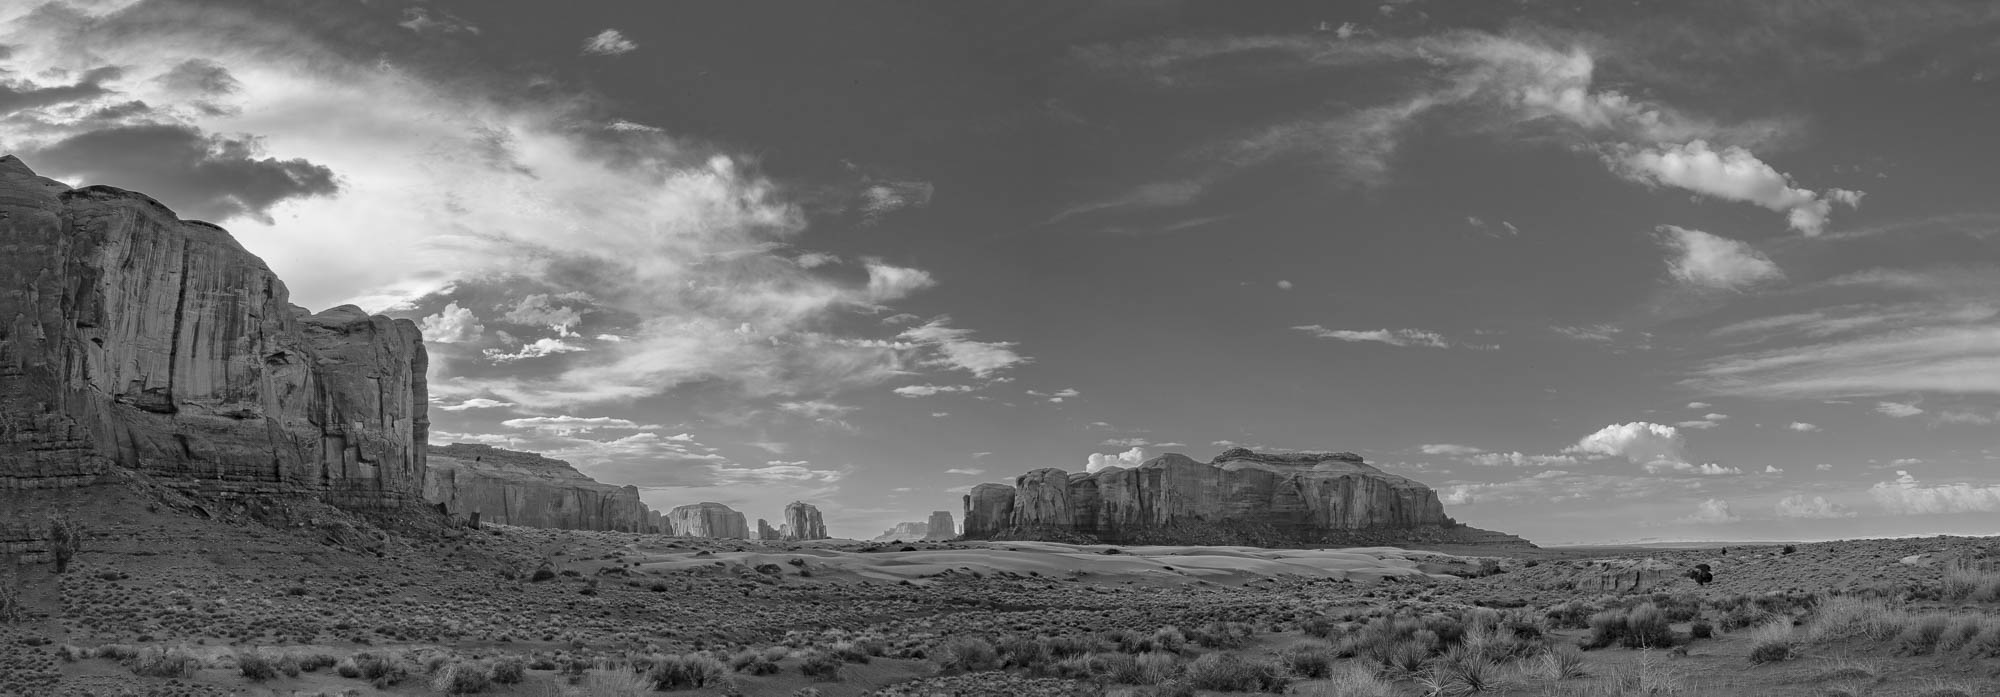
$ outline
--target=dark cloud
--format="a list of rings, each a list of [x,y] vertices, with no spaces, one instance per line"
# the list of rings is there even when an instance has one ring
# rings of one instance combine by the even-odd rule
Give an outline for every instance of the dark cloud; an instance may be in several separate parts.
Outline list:
[[[157,79],[171,89],[187,93],[208,96],[234,93],[241,85],[226,68],[209,60],[196,58],[184,61]]]
[[[0,115],[12,113],[23,110],[95,98],[110,92],[100,83],[118,78],[123,72],[117,67],[104,67],[88,71],[79,82],[69,85],[44,87],[23,81],[10,84],[0,83]]]
[[[255,140],[204,134],[194,127],[165,124],[138,124],[83,133],[29,153],[36,167],[90,184],[107,184],[144,191],[178,210],[182,216],[216,221],[243,214],[268,221],[267,209],[284,199],[335,194],[339,188],[331,169],[302,159],[257,158],[261,151]]]

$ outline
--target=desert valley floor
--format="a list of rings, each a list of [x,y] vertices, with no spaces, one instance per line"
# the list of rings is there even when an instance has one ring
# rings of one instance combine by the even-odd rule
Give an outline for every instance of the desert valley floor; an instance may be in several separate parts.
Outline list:
[[[1258,693],[1325,695],[1979,695],[2000,687],[2000,576],[1978,571],[1997,550],[1993,539],[1940,537],[1695,550],[1497,548],[1293,550],[1228,547],[1108,547],[1019,542],[760,542],[497,526],[383,531],[336,509],[307,503],[283,511],[189,499],[128,474],[120,481],[37,497],[16,513],[28,522],[57,507],[89,520],[85,544],[65,574],[27,554],[6,573],[19,594],[0,630],[0,693],[15,695],[636,695],[666,691],[694,695],[1164,695]],[[1714,582],[1701,586],[1681,574],[1708,563]]]

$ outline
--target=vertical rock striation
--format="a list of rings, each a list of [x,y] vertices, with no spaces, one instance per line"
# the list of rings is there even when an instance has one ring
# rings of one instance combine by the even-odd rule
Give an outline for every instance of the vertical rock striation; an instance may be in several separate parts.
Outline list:
[[[828,539],[828,535],[820,512],[814,505],[796,501],[787,505],[784,511],[785,528],[789,531],[785,539],[798,540],[811,540]]]
[[[925,527],[925,540],[947,540],[954,539],[957,535],[956,525],[950,512],[946,511],[935,511],[930,514],[929,519]]]
[[[764,541],[774,541],[782,539],[779,531],[769,525],[768,521],[764,519],[758,519],[757,524],[757,532],[756,539]]]
[[[147,472],[175,485],[217,495],[302,495],[356,510],[388,510],[422,503],[428,431],[425,351],[416,325],[341,306],[315,315],[290,304],[285,284],[219,226],[179,219],[168,209],[145,195],[99,185],[75,189],[37,176],[16,158],[0,156],[0,489],[35,489],[85,484],[114,464]]]
[[[668,522],[674,534],[686,536],[734,539],[749,539],[749,534],[744,515],[723,504],[711,502],[703,502],[676,507],[667,514]]]
[[[985,539],[1047,539],[1135,544],[1237,544],[1271,546],[1453,542],[1527,544],[1519,538],[1466,528],[1446,516],[1435,492],[1423,484],[1373,468],[1353,453],[1264,454],[1237,447],[1204,464],[1180,454],[1166,454],[1133,468],[1109,467],[1094,473],[1068,473],[1058,469],[1038,469],[1016,478],[1014,485],[981,484],[965,497],[965,537]]]
[[[658,532],[659,515],[641,502],[637,487],[602,484],[574,469],[569,463],[532,453],[511,451],[480,444],[457,443],[446,446],[430,446],[424,496],[430,502],[444,504],[448,513],[460,515],[479,514],[483,522],[545,528],[634,532]]]

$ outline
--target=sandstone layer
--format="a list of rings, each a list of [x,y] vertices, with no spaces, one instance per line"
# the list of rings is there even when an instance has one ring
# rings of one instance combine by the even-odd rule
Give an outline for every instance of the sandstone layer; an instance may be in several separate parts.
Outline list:
[[[215,495],[304,495],[354,510],[376,511],[422,504],[428,429],[425,349],[416,325],[342,306],[316,314],[290,304],[286,285],[220,227],[182,219],[146,195],[106,186],[70,187],[36,175],[16,158],[0,156],[0,388],[0,489],[24,490],[85,484],[115,465],[155,475],[174,486]]]
[[[723,504],[712,502],[703,502],[676,507],[668,513],[667,518],[672,534],[686,536],[737,539],[749,539],[749,534],[744,515]]]
[[[872,541],[880,542],[895,541],[911,541],[929,539],[930,526],[925,522],[900,522],[876,537]]]
[[[481,522],[545,528],[661,533],[659,515],[640,501],[637,487],[602,484],[574,469],[569,463],[532,453],[511,451],[480,444],[458,443],[430,448],[423,496],[430,502],[445,505],[445,512],[456,515],[478,514]]]
[[[1353,453],[1265,454],[1236,447],[1205,464],[1180,454],[1166,454],[1132,468],[1108,467],[1096,472],[1072,473],[1049,467],[1017,476],[1013,485],[982,483],[964,497],[966,539],[1033,539],[1131,544],[1215,544],[1269,546],[1400,544],[1528,544],[1519,538],[1465,527],[1446,516],[1435,492],[1423,484],[1378,470]]]
[[[814,505],[796,501],[787,505],[784,510],[785,528],[789,531],[785,539],[800,540],[811,540],[828,539],[828,535],[820,512]]]
[[[782,539],[780,531],[770,526],[767,520],[759,518],[757,522],[757,526],[756,539],[766,541],[774,541]]]

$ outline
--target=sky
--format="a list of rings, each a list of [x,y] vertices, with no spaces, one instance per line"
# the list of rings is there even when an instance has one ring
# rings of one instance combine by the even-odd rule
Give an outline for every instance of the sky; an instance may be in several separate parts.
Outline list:
[[[982,2],[704,2],[0,0],[0,145],[48,177],[145,191],[187,218],[221,223],[288,282],[294,302],[315,310],[348,303],[420,322],[432,356],[433,442],[483,442],[563,458],[602,482],[635,485],[656,509],[713,500],[773,521],[790,500],[815,503],[835,536],[862,537],[960,505],[968,487],[1045,467],[1085,470],[1178,452],[1206,460],[1225,447],[1348,451],[1433,487],[1459,521],[1551,544],[1676,540],[1797,540],[2000,531],[2000,128],[2000,6],[1982,2]]]

